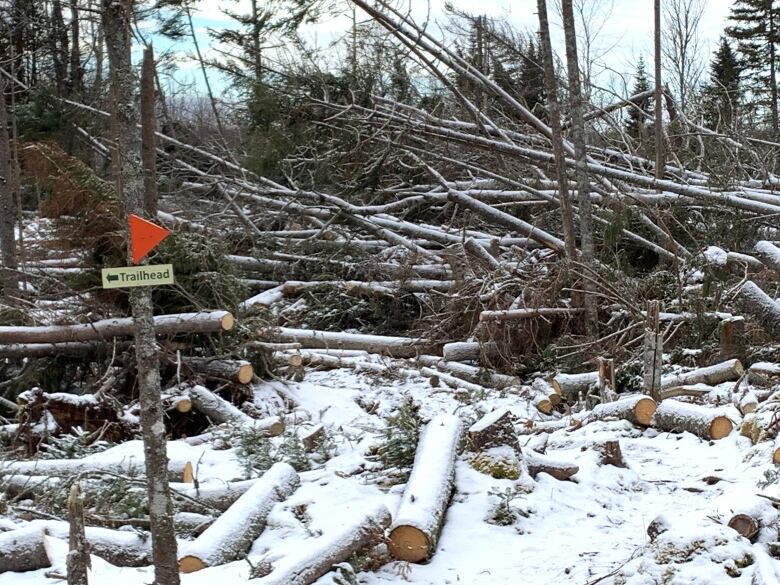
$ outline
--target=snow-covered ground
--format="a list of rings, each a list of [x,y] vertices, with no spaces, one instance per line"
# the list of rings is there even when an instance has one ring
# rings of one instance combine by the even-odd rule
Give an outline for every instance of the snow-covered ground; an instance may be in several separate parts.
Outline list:
[[[494,479],[471,468],[467,452],[457,462],[455,492],[435,555],[429,563],[416,565],[391,561],[374,571],[358,573],[358,582],[366,585],[405,584],[532,585],[575,584],[750,584],[765,545],[749,542],[724,525],[738,504],[752,500],[771,460],[768,444],[756,446],[736,432],[714,444],[687,434],[671,434],[639,429],[625,421],[593,422],[575,431],[559,430],[548,437],[546,454],[580,465],[574,481],[561,482],[540,473],[528,494],[520,490],[511,503],[520,513],[514,525],[500,526],[487,522],[499,498],[489,492],[515,488],[514,480]],[[483,397],[472,405],[457,401],[455,391],[443,385],[434,388],[425,377],[403,379],[356,373],[350,369],[308,373],[303,383],[271,382],[257,389],[258,402],[276,391],[291,398],[327,426],[338,447],[338,454],[318,469],[301,473],[302,485],[290,499],[274,507],[266,529],[253,545],[249,560],[272,560],[296,553],[344,525],[351,517],[381,502],[393,513],[400,500],[404,485],[385,488],[380,465],[366,457],[369,446],[376,444],[385,416],[409,394],[420,403],[425,418],[442,411],[456,413],[470,421],[503,405],[522,418],[540,418],[533,408],[513,395]],[[234,449],[215,450],[209,445],[194,447],[177,440],[169,445],[170,458],[197,461],[200,484],[218,483],[243,476]],[[181,576],[184,585],[244,582],[249,577],[250,565],[243,560]],[[92,583],[120,585],[152,582],[152,569],[120,569],[99,561],[94,564]],[[600,465],[593,443],[619,437],[627,469]],[[0,574],[0,585],[22,585],[51,582],[42,571]],[[138,458],[142,453],[140,443],[133,441],[103,453],[99,457]],[[646,530],[651,521],[663,513],[671,528],[650,545]],[[320,585],[337,583],[331,573],[318,581]],[[370,415],[358,402],[376,404]],[[767,494],[779,495],[775,485],[762,490]],[[521,436],[519,440],[539,442],[539,437]],[[297,511],[306,508],[305,520]]]

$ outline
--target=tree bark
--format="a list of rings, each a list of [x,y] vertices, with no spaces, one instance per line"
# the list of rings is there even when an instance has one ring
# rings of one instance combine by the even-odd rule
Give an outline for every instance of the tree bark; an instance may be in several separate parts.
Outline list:
[[[565,39],[569,88],[569,98],[571,122],[571,137],[575,152],[575,163],[578,194],[578,216],[580,231],[581,259],[584,264],[592,269],[594,260],[593,225],[589,173],[588,175],[585,126],[583,118],[584,112],[577,47],[576,33],[572,0],[562,0],[562,15]],[[587,335],[594,337],[598,334],[598,315],[594,286],[590,279],[583,279],[582,285],[585,292],[583,303],[585,310],[585,329]]]
[[[620,398],[615,401],[599,405],[595,407],[589,416],[596,420],[602,420],[612,418],[617,418],[627,420],[636,425],[641,426],[649,426],[656,411],[656,402],[651,398],[641,394],[629,396]]]
[[[468,438],[469,446],[475,450],[479,450],[502,445],[515,445],[517,441],[513,423],[514,417],[509,409],[505,408],[499,408],[481,418],[468,429]]]
[[[286,463],[276,463],[226,511],[194,541],[188,545],[179,561],[180,572],[188,573],[230,562],[246,555],[255,539],[260,535],[265,527],[267,518],[274,506],[291,495],[300,486],[300,479],[294,469]]]
[[[576,464],[556,459],[529,449],[523,451],[523,459],[532,478],[536,478],[539,473],[545,473],[560,481],[565,481],[569,479],[579,471],[579,467]]]
[[[566,171],[565,153],[562,135],[561,123],[560,106],[557,95],[557,87],[547,10],[546,0],[537,0],[537,7],[540,29],[540,42],[543,56],[545,88],[548,110],[555,167],[560,196],[559,201],[561,209],[566,255],[572,261],[576,260],[577,254],[574,224]]]
[[[740,361],[736,359],[732,359],[724,362],[682,373],[665,375],[661,379],[661,389],[665,390],[686,385],[699,384],[715,385],[725,382],[739,379],[744,374],[744,369]]]
[[[425,428],[419,440],[413,468],[389,535],[389,545],[392,556],[397,559],[410,562],[420,562],[431,557],[434,553],[455,482],[455,461],[462,430],[462,423],[456,415],[442,414],[433,418]]]
[[[87,571],[91,566],[90,556],[85,533],[83,503],[78,482],[71,487],[68,503],[68,518],[70,526],[69,537],[69,550],[66,561],[68,585],[88,585]]]
[[[167,470],[166,438],[160,394],[159,357],[156,344],[151,291],[147,288],[132,288],[129,294],[135,332],[135,348],[142,431],[144,446],[147,488],[155,570],[155,585],[179,585],[177,550]],[[102,0],[102,20],[108,50],[113,103],[112,119],[117,147],[115,175],[118,193],[123,201],[125,214],[145,215],[144,179],[141,162],[141,137],[138,130],[139,110],[134,101],[137,85],[131,62],[131,26],[134,20],[134,0]],[[128,261],[133,259],[128,238]]]
[[[752,281],[747,281],[738,292],[735,299],[743,311],[757,320],[762,327],[776,340],[780,339],[780,306],[770,297],[765,293]]]
[[[158,193],[157,188],[156,147],[155,85],[155,67],[153,51],[151,47],[147,47],[144,52],[142,68],[140,114],[141,112],[141,155],[144,177],[144,208],[149,217],[156,218]]]
[[[656,402],[661,402],[661,388],[663,345],[663,338],[659,330],[659,316],[660,306],[658,301],[649,301],[647,305],[646,321],[644,331],[643,362],[643,392],[648,395]]]
[[[82,89],[83,70],[81,66],[79,13],[79,9],[78,0],[70,0],[70,7],[71,19],[70,23],[71,33],[70,62],[70,71],[69,84],[71,94],[79,94]]]
[[[663,88],[662,79],[661,14],[661,0],[654,0],[654,47],[655,83],[654,106],[655,153],[655,175],[658,180],[663,178],[665,169],[664,154],[663,119]]]

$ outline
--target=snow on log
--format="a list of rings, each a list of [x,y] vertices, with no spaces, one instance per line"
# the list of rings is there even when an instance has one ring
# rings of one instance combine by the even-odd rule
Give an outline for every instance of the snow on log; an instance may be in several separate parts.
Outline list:
[[[188,393],[192,402],[193,407],[206,416],[215,424],[219,424],[232,421],[242,424],[250,424],[255,420],[248,415],[204,386],[196,385],[188,389]]]
[[[580,393],[586,394],[591,390],[597,386],[599,379],[598,371],[575,374],[566,374],[560,373],[555,375],[550,382],[556,392],[568,401],[572,401],[577,400]]]
[[[751,316],[775,339],[780,339],[780,306],[754,283],[748,280],[741,288],[737,294],[735,299],[744,312]]]
[[[525,320],[537,318],[562,317],[569,317],[583,312],[583,309],[575,308],[521,308],[521,309],[482,311],[479,317],[480,321],[510,321]]]
[[[443,345],[443,356],[444,360],[457,362],[461,361],[478,360],[484,355],[489,357],[497,354],[498,350],[495,342],[454,342]]]
[[[7,571],[19,572],[36,570],[50,566],[44,543],[44,533],[65,540],[69,538],[69,523],[59,521],[34,521],[23,527],[18,529],[0,533],[0,573]],[[152,555],[151,540],[142,533],[130,532],[88,526],[85,530],[90,552],[117,566],[126,567],[140,567],[152,564]]]
[[[754,251],[763,264],[769,268],[776,271],[780,271],[780,249],[771,242],[767,241],[758,241],[754,247]]]
[[[537,378],[532,382],[531,387],[538,393],[546,397],[549,402],[554,406],[556,406],[561,403],[562,398],[556,387],[546,380],[542,378]]]
[[[437,343],[424,339],[419,339],[373,335],[298,329],[280,327],[260,331],[260,335],[272,341],[295,342],[306,348],[319,349],[326,348],[354,349],[396,357],[412,357],[436,347]]]
[[[546,473],[560,481],[564,481],[569,479],[579,471],[579,467],[575,464],[559,460],[549,456],[538,453],[530,449],[524,449],[522,452],[524,461],[527,467],[529,473],[534,479],[540,473]]]
[[[485,369],[457,362],[446,361],[439,357],[428,355],[422,355],[417,357],[417,362],[423,365],[436,368],[443,371],[450,373],[457,377],[479,384],[488,384],[496,388],[504,388],[519,384],[518,378],[508,375],[490,372]]]
[[[418,442],[413,468],[400,505],[395,516],[389,537],[390,553],[394,558],[409,562],[418,562],[428,559],[433,555],[454,486],[455,476],[455,460],[462,431],[462,421],[455,415],[441,414],[434,417],[426,426]]]
[[[470,447],[477,450],[504,445],[515,445],[517,440],[513,423],[514,417],[509,409],[505,408],[496,409],[492,412],[485,415],[468,429],[468,436]]]
[[[688,385],[699,384],[716,385],[727,381],[738,380],[744,372],[744,368],[738,359],[732,359],[724,362],[682,373],[663,375],[661,381],[661,388],[664,390]]]
[[[657,407],[656,402],[651,398],[642,394],[637,394],[618,398],[618,400],[598,405],[593,409],[589,416],[596,420],[603,420],[613,418],[628,420],[634,425],[643,426],[650,426]]]
[[[183,363],[195,372],[202,374],[207,377],[229,380],[242,384],[248,384],[254,378],[254,370],[252,365],[248,361],[244,360],[216,359],[195,357],[182,358]]]
[[[62,477],[85,472],[93,472],[97,473],[104,471],[123,474],[131,470],[143,472],[144,466],[143,459],[123,457],[119,459],[109,459],[105,457],[88,456],[81,459],[42,459],[36,460],[3,462],[0,468],[3,473],[37,476]],[[187,462],[178,460],[168,460],[168,474],[175,477],[181,477],[185,466]]]
[[[206,508],[214,509],[222,511],[226,510],[258,481],[257,479],[251,479],[228,482],[218,482],[211,485],[202,483],[197,487],[193,487],[192,484],[176,483],[170,484],[173,499],[177,500],[177,509],[187,512],[201,512]],[[177,498],[177,495],[181,495],[190,499]]]
[[[711,246],[703,251],[705,263],[711,266],[732,268],[741,272],[747,268],[752,272],[761,271],[765,267],[761,260],[749,255],[736,252],[728,252],[716,246]]]
[[[204,568],[223,564],[244,556],[265,527],[267,518],[273,507],[291,495],[300,484],[299,476],[291,466],[285,463],[276,463],[209,527],[196,539],[187,545],[185,552],[179,559],[179,570],[187,574]]]
[[[344,562],[357,553],[382,543],[384,539],[384,534],[391,521],[390,513],[384,505],[377,505],[345,525],[342,529],[332,534],[328,533],[316,539],[305,541],[300,548],[301,553],[284,557],[274,563],[270,573],[256,581],[256,585],[310,585],[327,573],[337,564]]]
[[[707,440],[716,440],[728,436],[731,432],[733,425],[729,418],[717,410],[698,405],[680,402],[672,399],[662,401],[654,414],[654,426],[662,431],[677,432],[687,431]]]
[[[133,318],[112,318],[85,324],[69,325],[57,325],[37,327],[18,326],[0,326],[0,344],[41,344],[109,340],[114,337],[129,337],[134,335]],[[228,311],[215,311],[154,316],[155,331],[159,335],[168,335],[182,333],[210,333],[231,330],[234,324],[234,317]]]
[[[749,383],[755,386],[762,386],[769,387],[777,385],[780,381],[780,364],[768,362],[756,362],[747,369]]]

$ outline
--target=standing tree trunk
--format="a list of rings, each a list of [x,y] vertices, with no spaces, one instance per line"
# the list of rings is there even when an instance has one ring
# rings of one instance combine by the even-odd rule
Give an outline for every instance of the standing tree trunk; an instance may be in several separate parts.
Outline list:
[[[77,94],[81,92],[82,78],[83,71],[81,67],[80,44],[79,11],[78,0],[70,0],[71,23],[70,21],[71,35],[70,62],[70,79],[69,77],[70,93]]]
[[[12,305],[18,293],[17,257],[14,225],[17,214],[14,199],[14,171],[8,131],[8,123],[5,99],[6,82],[0,80],[0,208],[0,249],[2,256],[3,275],[2,280],[5,301]]]
[[[594,260],[594,251],[591,202],[590,195],[590,183],[587,168],[587,158],[581,87],[575,25],[572,0],[562,0],[562,12],[566,49],[571,119],[571,134],[575,151],[579,211],[578,215],[580,231],[582,262],[591,268]],[[584,301],[586,333],[594,338],[597,334],[598,318],[594,286],[590,279],[584,279],[583,284],[585,292]]]
[[[655,83],[654,106],[655,152],[655,165],[656,171],[655,175],[657,179],[663,179],[665,166],[664,159],[664,151],[662,119],[663,113],[662,105],[663,93],[661,66],[662,61],[661,42],[661,0],[655,0],[654,4],[655,14],[655,35],[654,39],[655,53]]]
[[[157,188],[156,149],[155,98],[155,68],[153,51],[150,45],[144,52],[141,83],[141,120],[142,130],[141,153],[144,176],[144,208],[149,217],[156,218],[158,193]]]
[[[545,89],[547,96],[548,111],[552,137],[552,144],[556,171],[559,187],[559,198],[563,225],[566,255],[571,260],[576,260],[577,254],[573,216],[567,181],[565,157],[561,126],[560,105],[557,96],[557,88],[547,12],[546,0],[537,0],[539,22],[540,26],[540,39],[544,68]]]
[[[55,79],[58,95],[64,95],[67,84],[67,71],[68,61],[70,57],[68,51],[68,31],[65,25],[63,16],[61,0],[52,0],[52,12],[50,45],[51,45]]]
[[[770,105],[773,135],[776,139],[779,128],[778,111],[778,93],[776,73],[775,69],[776,67],[776,24],[775,20],[776,14],[776,10],[770,1],[768,10],[769,46],[770,57],[769,61],[770,83],[770,95],[771,103]]]
[[[71,487],[68,502],[69,540],[69,550],[66,561],[68,585],[88,585],[88,569],[92,567],[85,532],[83,502],[78,482]]]
[[[142,429],[155,571],[155,585],[179,585],[179,579],[176,542],[171,501],[167,475],[167,459],[165,431],[160,393],[159,360],[155,338],[152,298],[150,288],[131,288],[130,298],[135,328],[135,346]],[[133,20],[133,0],[102,0],[102,19],[109,59],[113,102],[112,115],[117,147],[115,176],[118,192],[123,199],[125,214],[144,215],[144,179],[140,160],[139,111],[134,101],[136,84],[131,61],[131,24]],[[128,260],[132,256],[128,242]]]

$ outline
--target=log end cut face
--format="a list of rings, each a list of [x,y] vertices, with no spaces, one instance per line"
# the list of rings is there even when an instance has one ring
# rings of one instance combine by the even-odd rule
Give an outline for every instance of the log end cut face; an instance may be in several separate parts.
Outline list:
[[[772,464],[776,464],[780,463],[780,447],[778,447],[774,449],[772,457]]]
[[[202,570],[207,567],[202,560],[195,556],[189,555],[183,557],[179,561],[179,569],[180,573],[190,573]]]
[[[646,397],[639,400],[634,407],[635,418],[637,423],[646,426],[650,426],[657,407],[656,403],[652,398]]]
[[[754,538],[757,534],[759,530],[759,524],[752,516],[745,514],[736,514],[728,521],[728,526],[736,531],[741,535],[749,540]]]
[[[729,435],[733,429],[733,425],[727,416],[716,416],[710,424],[709,432],[711,439],[716,440],[723,438]]]
[[[393,529],[390,534],[390,543],[389,547],[392,556],[399,560],[416,563],[426,560],[433,553],[431,544],[424,532],[412,526],[402,525]]]
[[[254,370],[252,365],[248,363],[242,363],[237,372],[236,377],[237,381],[242,384],[249,384],[252,380],[254,376]]]
[[[221,327],[223,331],[229,331],[234,327],[235,323],[235,318],[231,313],[227,312],[221,319]]]

